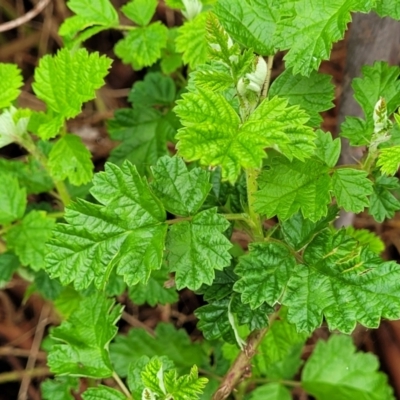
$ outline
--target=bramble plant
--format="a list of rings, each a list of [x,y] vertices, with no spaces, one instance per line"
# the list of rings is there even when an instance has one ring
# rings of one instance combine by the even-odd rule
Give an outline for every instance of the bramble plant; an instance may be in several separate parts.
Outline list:
[[[59,30],[66,47],[41,59],[34,73],[33,92],[46,106],[44,113],[15,107],[22,83],[21,71],[13,64],[0,64],[0,147],[16,142],[28,153],[23,161],[0,159],[0,281],[6,284],[15,271],[33,283],[31,287],[52,302],[62,320],[44,342],[49,368],[56,377],[42,382],[42,399],[72,399],[80,378],[89,378],[83,400],[155,399],[160,400],[208,399],[291,400],[291,390],[298,387],[318,400],[394,399],[393,392],[373,355],[357,352],[349,336],[358,324],[377,329],[382,318],[400,319],[400,267],[394,262],[381,260],[382,242],[372,232],[333,228],[340,209],[357,214],[366,209],[377,222],[394,216],[400,205],[395,193],[400,187],[396,174],[400,161],[400,68],[380,61],[363,68],[361,77],[353,80],[354,95],[364,112],[364,119],[349,116],[340,129],[352,146],[366,146],[365,157],[356,165],[337,165],[341,150],[341,140],[320,129],[321,112],[333,107],[334,89],[329,76],[317,72],[322,60],[329,58],[332,44],[343,37],[352,12],[373,12],[400,20],[400,8],[395,0],[267,0],[165,0],[169,7],[183,11],[183,26],[169,29],[159,21],[152,22],[157,0],[130,0],[120,12],[135,25],[122,24],[110,0],[71,0],[66,4],[76,14],[65,21]],[[91,156],[79,137],[68,132],[66,121],[79,115],[84,103],[94,99],[111,65],[111,59],[83,49],[82,42],[105,29],[119,29],[126,35],[115,45],[115,54],[136,70],[155,65],[140,82],[135,83],[129,97],[132,107],[116,111],[107,128],[111,138],[119,142],[102,171],[93,175]],[[123,307],[116,299],[125,292],[135,305],[173,304],[183,288],[202,295],[205,304],[194,311],[205,340],[193,343],[185,331],[161,322],[154,331],[134,327],[126,335],[117,333]],[[327,341],[318,341],[310,357],[303,363],[302,350],[307,340],[323,323],[334,333]],[[275,53],[285,49],[286,70],[271,84],[271,70]],[[29,194],[48,193],[55,200],[52,204],[27,202]],[[248,252],[231,240],[235,231],[245,232],[249,241]],[[178,154],[171,154],[172,143]]]

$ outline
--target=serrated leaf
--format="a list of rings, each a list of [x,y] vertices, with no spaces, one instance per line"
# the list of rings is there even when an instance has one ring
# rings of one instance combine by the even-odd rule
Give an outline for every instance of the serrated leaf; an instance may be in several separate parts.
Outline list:
[[[364,120],[360,118],[347,116],[344,122],[342,123],[341,128],[340,136],[347,138],[352,146],[361,146],[369,144],[373,133],[373,124],[368,123]]]
[[[140,26],[144,26],[148,24],[151,20],[155,12],[157,5],[157,0],[131,0],[121,8],[121,11],[130,19]]]
[[[301,0],[293,4],[294,15],[288,18],[284,18],[279,21],[276,38],[277,46],[282,50],[290,49],[285,57],[287,68],[293,68],[294,74],[310,75],[313,70],[317,70],[322,60],[329,59],[332,46],[333,43],[343,38],[347,25],[351,20],[351,13],[356,11],[369,12],[373,5],[373,1],[355,0],[333,0],[328,3],[317,0]]]
[[[327,165],[331,168],[335,166],[339,158],[341,150],[341,142],[339,137],[333,140],[332,136],[328,131],[327,133],[319,129],[316,132],[317,136],[316,143],[315,156],[317,157]]]
[[[323,316],[331,330],[337,329],[345,333],[351,333],[358,322],[369,328],[375,328],[379,326],[380,318],[397,319],[400,314],[400,301],[397,295],[399,288],[400,267],[395,262],[384,262],[367,248],[360,248],[355,240],[347,236],[343,230],[334,234],[326,230],[315,237],[304,252],[303,259],[306,266],[299,266],[289,280],[282,303],[288,307],[288,320],[296,325],[298,330],[311,333],[321,324]]]
[[[370,250],[377,254],[381,254],[385,249],[385,245],[379,236],[372,232],[366,229],[356,229],[349,225],[346,229],[346,233],[353,238],[358,241],[361,246],[369,246]]]
[[[127,398],[124,394],[117,390],[106,386],[101,385],[99,386],[94,388],[90,388],[85,391],[82,395],[82,399],[85,400],[126,400]]]
[[[138,70],[153,65],[161,56],[161,51],[166,45],[168,34],[167,28],[158,21],[145,27],[139,27],[133,30],[130,30],[124,38],[117,42],[114,48],[115,54],[122,59],[124,63],[132,65],[133,69]]]
[[[388,16],[394,19],[400,20],[400,3],[399,3],[395,0],[378,0],[376,5],[375,10],[381,17],[385,17]]]
[[[14,272],[20,267],[20,262],[17,256],[10,252],[0,253],[0,286],[2,286],[10,281]]]
[[[2,190],[0,190],[0,224],[8,224],[21,218],[24,214],[27,202],[26,196],[26,192],[25,188],[21,188],[17,179],[7,173],[1,172],[0,175],[0,179]]]
[[[95,175],[91,193],[103,206],[80,200],[70,205],[65,214],[65,220],[70,224],[58,224],[48,245],[48,256],[46,260],[46,269],[52,277],[59,277],[64,286],[74,281],[75,288],[79,290],[88,287],[93,280],[97,288],[103,288],[107,281],[111,270],[116,266],[118,275],[123,275],[128,286],[147,281],[152,270],[160,269],[166,231],[165,218],[165,211],[160,203],[151,192],[146,182],[141,179],[135,167],[126,161],[120,168],[113,164],[106,164],[105,171]]]
[[[61,376],[54,379],[46,379],[41,385],[41,392],[43,400],[74,400],[75,398],[70,391],[78,390],[79,382],[78,378]]]
[[[240,293],[242,302],[246,304],[249,303],[252,309],[256,309],[265,302],[273,306],[280,300],[287,283],[296,265],[296,261],[288,248],[277,243],[252,243],[249,249],[249,253],[239,258],[239,263],[235,269],[235,273],[241,278],[234,284],[234,290]]]
[[[118,15],[116,11],[109,0],[97,0],[95,4],[90,0],[69,0],[67,3],[68,8],[76,14],[79,15],[86,20],[95,22],[97,24],[108,26],[116,25],[119,23],[118,19]]]
[[[26,133],[29,120],[29,117],[22,117],[15,120],[18,111],[15,107],[10,107],[10,109],[4,111],[0,116],[0,148],[5,146],[11,143],[20,141],[22,136]]]
[[[261,400],[259,399],[268,400],[292,400],[292,396],[289,390],[284,386],[279,383],[270,383],[265,385],[264,385],[257,388],[251,392],[249,400]]]
[[[309,159],[304,162],[294,160],[291,162],[282,156],[270,158],[267,163],[270,168],[262,173],[259,180],[259,185],[260,189],[255,195],[255,209],[260,213],[265,215],[269,218],[277,215],[279,219],[286,220],[300,210],[304,217],[316,222],[327,214],[327,206],[331,200],[329,192],[331,183],[328,173],[328,168],[318,160]]]
[[[194,168],[189,171],[183,160],[178,157],[170,157],[166,156],[159,159],[156,165],[152,170],[154,179],[151,186],[153,191],[162,202],[167,211],[175,215],[186,216],[194,215],[199,209],[204,202],[211,188],[209,173],[201,168]]]
[[[310,76],[306,77],[299,74],[295,75],[290,69],[286,69],[272,84],[269,90],[269,97],[279,96],[288,100],[290,105],[299,105],[310,117],[309,126],[318,127],[322,121],[320,113],[334,107],[333,101],[335,97],[334,90],[334,86],[331,82],[331,76],[326,74],[321,74],[315,71],[311,72]]]
[[[182,58],[184,63],[189,65],[190,69],[194,69],[197,65],[202,64],[207,61],[208,53],[208,44],[206,38],[206,24],[208,13],[201,13],[193,19],[184,23],[178,30],[178,35],[176,38],[176,47],[177,51],[183,53]]]
[[[160,64],[161,69],[164,74],[171,74],[181,67],[183,63],[182,56],[176,49],[176,38],[178,35],[178,27],[168,29],[168,37],[167,41],[166,46],[162,51],[162,58]]]
[[[119,319],[122,312],[122,306],[114,306],[114,301],[103,297],[102,293],[97,293],[89,297],[83,298],[77,309],[72,312],[67,321],[62,322],[60,326],[53,329],[50,336],[57,343],[52,346],[48,356],[48,364],[52,372],[56,374],[67,374],[73,376],[82,376],[94,378],[106,378],[112,375],[113,371],[109,357],[108,347],[110,342],[116,334],[118,329],[115,325]]]
[[[18,66],[14,64],[0,63],[0,109],[3,108],[9,107],[13,102],[20,94],[20,88],[23,84],[23,81],[21,71]]]
[[[222,233],[229,227],[228,221],[222,216],[217,214],[215,208],[200,212],[190,221],[185,221],[172,225],[168,233],[166,242],[167,254],[167,261],[169,265],[169,269],[176,272],[175,276],[176,286],[178,290],[187,287],[193,290],[197,289],[203,284],[211,284],[214,278],[215,274],[214,270],[221,270],[230,264],[231,256],[228,251],[232,246],[230,242]]]
[[[124,377],[127,375],[129,364],[139,359],[143,356],[153,357],[154,356],[166,356],[173,361],[175,365],[180,371],[189,368],[194,364],[198,365],[202,365],[208,357],[199,343],[192,343],[186,332],[182,329],[178,330],[170,324],[160,323],[156,327],[154,337],[142,329],[131,329],[126,336],[118,335],[115,340],[110,346],[110,353],[112,362],[115,370],[119,376]]]
[[[343,168],[341,169],[336,169],[332,177],[332,188],[337,201],[338,205],[348,212],[360,213],[363,209],[369,205],[368,196],[372,194],[372,182],[368,178],[368,174],[367,172],[350,168]]]
[[[375,355],[359,352],[356,353],[357,348],[353,345],[351,337],[340,335],[332,335],[327,342],[319,340],[310,358],[307,361],[302,373],[302,386],[307,392],[311,394],[318,400],[337,399],[348,400],[352,399],[363,400],[394,400],[393,389],[389,386],[387,376],[378,370],[379,366],[378,361]]]
[[[143,391],[145,388],[141,378],[141,373],[150,360],[148,356],[143,356],[129,364],[128,374],[127,379],[128,386],[134,399],[135,397],[139,398],[142,396]]]
[[[68,134],[59,139],[53,147],[50,152],[47,165],[52,176],[57,180],[62,181],[68,178],[71,184],[79,186],[89,182],[93,176],[93,164],[91,160],[91,153],[84,145],[81,138],[75,135]]]
[[[377,165],[380,169],[383,174],[392,175],[396,173],[399,168],[400,164],[400,146],[395,146],[382,149],[380,151],[379,157],[377,161]]]
[[[66,118],[72,118],[79,114],[83,103],[95,98],[95,91],[101,87],[104,83],[104,78],[107,74],[111,63],[110,59],[97,53],[89,53],[82,48],[72,52],[67,49],[59,50],[55,56],[46,55],[40,59],[39,65],[35,70],[35,81],[32,86],[34,91],[38,98],[44,101],[49,109],[57,115]]]
[[[267,3],[260,0],[254,0],[250,2],[238,0],[219,0],[214,9],[222,25],[231,36],[244,47],[251,48],[258,54],[265,56],[275,54],[276,48],[275,42],[271,39],[275,32],[279,18],[279,2],[274,0]]]
[[[38,292],[42,297],[48,300],[54,300],[63,292],[63,287],[58,279],[51,279],[47,273],[43,270],[38,270],[34,275],[34,291]]]
[[[394,177],[380,176],[375,181],[373,187],[373,192],[370,197],[369,212],[374,218],[378,222],[383,222],[387,218],[392,218],[396,211],[400,210],[400,201],[390,192],[396,189],[400,189],[400,185],[398,179]]]

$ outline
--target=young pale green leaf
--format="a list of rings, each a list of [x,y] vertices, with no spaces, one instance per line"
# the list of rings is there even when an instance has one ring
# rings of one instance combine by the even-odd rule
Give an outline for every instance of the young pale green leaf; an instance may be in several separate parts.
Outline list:
[[[10,252],[0,253],[0,286],[2,286],[10,281],[14,272],[20,267],[20,262],[17,256]]]
[[[385,17],[388,16],[394,19],[400,20],[400,3],[396,0],[378,0],[376,5],[375,10],[381,17]]]
[[[166,210],[175,215],[186,216],[194,215],[203,204],[211,188],[209,173],[201,168],[195,168],[188,171],[187,167],[182,159],[178,157],[172,157],[165,156],[158,160],[156,166],[152,168],[154,180],[151,186],[154,192],[163,203]]]
[[[79,114],[83,103],[95,98],[95,91],[101,87],[104,83],[104,78],[107,74],[111,63],[110,59],[97,53],[89,53],[82,48],[72,52],[67,49],[59,50],[55,56],[46,55],[40,59],[39,65],[35,71],[35,81],[33,84],[33,89],[38,98],[44,101],[49,109],[57,115],[64,118],[72,118]]]
[[[26,207],[27,202],[26,197],[26,192],[25,188],[21,188],[17,179],[7,173],[1,172],[0,175],[0,180],[2,189],[0,191],[0,224],[9,224],[21,218],[24,214]]]
[[[276,45],[272,38],[276,30],[277,24],[279,20],[279,2],[275,0],[267,3],[260,0],[254,0],[250,2],[238,0],[219,0],[214,9],[222,25],[231,36],[244,47],[253,48],[254,52],[263,56],[276,54]]]
[[[329,191],[331,187],[331,181],[328,172],[328,167],[324,165],[318,160],[310,159],[304,162],[296,160],[290,161],[282,156],[276,156],[267,161],[270,169],[263,172],[260,177],[259,181],[260,189],[255,196],[255,207],[258,212],[265,215],[269,218],[277,215],[280,219],[285,220],[289,218],[300,209],[304,217],[316,222],[327,214],[327,207],[331,199]]]
[[[145,389],[142,395],[142,399],[148,399],[153,400],[161,397],[165,399],[166,391],[164,380],[164,364],[162,359],[157,357],[153,357],[141,372],[141,380],[145,387]],[[151,396],[148,395],[151,394]]]
[[[282,50],[290,49],[285,57],[287,68],[293,68],[294,74],[310,75],[313,70],[317,70],[322,60],[329,59],[332,46],[333,43],[343,38],[347,25],[351,20],[351,12],[359,11],[364,12],[369,12],[374,4],[374,1],[356,0],[334,0],[329,2],[322,2],[319,0],[300,0],[291,5],[294,13],[290,18],[284,18],[279,21],[276,38],[275,38],[277,46]]]
[[[399,190],[400,188],[399,180],[395,177],[379,176],[375,181],[373,187],[373,193],[370,197],[369,213],[373,216],[375,220],[379,222],[383,222],[385,218],[393,218],[396,211],[400,210],[400,201],[390,192],[393,190]]]
[[[361,146],[369,144],[373,133],[374,128],[372,123],[356,117],[350,117],[348,115],[343,123],[342,122],[340,136],[347,138],[352,146]]]
[[[110,27],[114,25],[119,25],[118,16],[117,12],[109,0],[97,0],[95,4],[90,0],[69,0],[67,3],[68,8],[76,14],[88,21],[92,21],[97,24]]]
[[[380,150],[379,159],[378,157],[377,165],[380,169],[383,174],[392,175],[396,173],[399,168],[400,164],[400,146],[395,146],[386,148]]]
[[[317,136],[316,143],[315,156],[325,163],[329,167],[333,168],[336,164],[339,158],[341,150],[341,143],[340,138],[333,139],[331,134],[318,129],[316,132]]]
[[[19,96],[20,92],[20,88],[23,84],[23,81],[21,71],[17,65],[12,64],[0,63],[0,109],[5,108],[10,106],[15,99]]]
[[[229,222],[222,216],[218,214],[216,208],[200,212],[190,221],[183,221],[171,226],[166,240],[167,256],[170,271],[176,271],[175,278],[177,290],[187,287],[193,290],[199,289],[202,284],[210,285],[215,277],[215,270],[221,270],[230,264],[231,255],[229,254],[229,250],[232,246],[230,242],[222,233],[229,227]]]
[[[79,381],[76,377],[62,376],[54,379],[46,379],[41,385],[41,392],[43,400],[74,400],[75,398],[71,393],[79,388]]]
[[[48,160],[48,165],[49,171],[55,180],[64,180],[68,178],[71,184],[79,186],[89,182],[93,176],[93,164],[91,160],[91,153],[85,146],[80,138],[75,135],[68,134],[59,139],[51,149]]]
[[[164,208],[157,198],[153,195],[145,181],[141,179],[135,167],[126,161],[120,168],[110,163],[106,164],[105,171],[95,175],[91,193],[102,205],[93,204],[80,199],[66,210],[65,219],[70,224],[58,224],[48,245],[48,255],[46,261],[46,269],[52,277],[59,277],[64,286],[74,281],[74,286],[78,289],[87,288],[93,280],[97,288],[104,288],[112,269],[116,266],[118,274],[123,276],[128,285],[133,285],[139,282],[146,283],[152,270],[159,269],[161,265],[166,229]]]
[[[100,386],[87,389],[82,395],[82,399],[85,400],[127,400],[127,398],[124,394],[117,390],[106,386],[100,385]]]
[[[295,75],[290,69],[286,69],[272,84],[269,91],[269,97],[277,96],[288,99],[290,105],[298,105],[307,112],[310,117],[309,126],[318,127],[322,121],[320,113],[334,107],[333,101],[335,97],[334,90],[334,86],[331,82],[331,76],[314,71],[307,77],[299,74]]]
[[[207,61],[208,53],[208,44],[206,38],[206,22],[208,13],[201,13],[193,19],[184,23],[178,30],[178,35],[176,39],[176,51],[183,53],[182,58],[184,63],[189,65],[190,69],[194,69],[197,65],[202,64]]]
[[[292,400],[292,396],[290,392],[286,387],[279,383],[270,383],[259,387],[252,391],[250,395],[249,400],[261,400],[259,399],[268,400]]]
[[[158,21],[145,27],[139,27],[133,30],[130,30],[125,37],[118,42],[114,48],[115,54],[122,59],[124,63],[131,64],[134,69],[137,70],[153,65],[161,56],[161,51],[166,45],[168,34],[168,29]]]
[[[370,250],[377,254],[381,254],[385,249],[385,245],[381,238],[376,234],[366,229],[356,229],[352,226],[348,226],[346,229],[346,233],[357,241],[362,247],[368,246]]]
[[[379,326],[380,318],[398,319],[400,315],[400,300],[396,294],[400,288],[400,267],[395,262],[383,262],[380,257],[373,253],[367,248],[360,248],[355,240],[347,236],[343,230],[335,233],[326,230],[318,234],[305,250],[303,257],[305,265],[297,268],[288,283],[282,303],[288,307],[288,321],[294,323],[299,331],[312,332],[321,324],[324,316],[331,330],[337,329],[345,333],[351,333],[358,322],[369,328],[375,328]]]
[[[332,177],[332,189],[337,201],[337,204],[345,210],[349,212],[359,213],[365,209],[369,204],[368,196],[372,194],[372,183],[368,176],[367,172],[349,168],[343,168],[341,169],[336,169]]]
[[[235,271],[240,278],[234,285],[234,290],[240,293],[242,302],[246,304],[249,303],[251,308],[255,309],[265,302],[273,306],[279,301],[296,264],[296,261],[288,248],[277,243],[251,243],[249,253],[241,257]]]
[[[121,11],[130,19],[140,26],[144,26],[148,25],[152,18],[155,12],[157,5],[157,0],[131,0],[121,8]]]
[[[13,249],[20,259],[22,264],[26,266],[30,266],[33,270],[37,271],[44,268],[45,264],[46,247],[46,243],[50,238],[52,230],[55,225],[55,220],[47,217],[44,211],[32,211],[23,218],[20,224],[16,224],[8,231],[6,236],[7,244],[10,249]]]
[[[372,119],[375,106],[378,101],[381,97],[384,98],[387,106],[387,111],[389,115],[394,112],[396,108],[400,105],[400,82],[398,79],[400,75],[400,68],[396,66],[390,66],[385,62],[375,62],[373,66],[369,66],[367,65],[362,68],[363,77],[354,79],[352,83],[355,98],[361,106],[367,118]]]
[[[0,116],[0,148],[14,142],[20,142],[23,136],[26,134],[29,121],[29,117],[26,116],[16,119],[18,111],[15,107],[10,107],[10,109],[3,112]]]
[[[319,341],[310,357],[307,361],[302,373],[302,386],[304,390],[312,395],[319,400],[341,399],[346,400],[350,400],[354,399],[361,400],[394,400],[393,389],[389,386],[387,376],[383,373],[379,371],[379,366],[378,361],[375,355],[358,352],[352,341],[351,337],[340,335],[332,335],[327,342]]]
[[[113,370],[109,357],[109,352],[108,347],[110,342],[116,334],[118,329],[115,325],[121,316],[122,310],[121,306],[114,306],[113,300],[107,299],[100,293],[96,293],[89,297],[83,298],[76,310],[72,312],[68,319],[62,323],[59,327],[53,329],[50,335],[52,339],[56,342],[52,347],[48,356],[48,364],[52,372],[56,374],[67,374],[73,376],[82,376],[94,378],[106,378],[112,376]]]

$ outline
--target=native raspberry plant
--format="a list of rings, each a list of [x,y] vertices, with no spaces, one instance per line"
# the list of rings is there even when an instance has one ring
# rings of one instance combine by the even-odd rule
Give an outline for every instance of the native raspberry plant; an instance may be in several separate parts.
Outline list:
[[[364,119],[348,116],[340,131],[352,146],[366,146],[364,158],[354,165],[338,165],[342,141],[321,129],[321,112],[331,108],[335,90],[329,76],[316,72],[322,60],[329,58],[332,43],[341,39],[353,12],[372,12],[400,19],[400,9],[394,0],[340,0],[254,1],[226,0],[168,0],[166,5],[183,11],[183,26],[169,30],[160,22],[151,22],[157,6],[156,0],[130,0],[120,11],[136,25],[123,25],[109,1],[71,0],[66,4],[76,14],[66,20],[59,31],[67,46],[55,55],[42,57],[34,75],[33,92],[47,105],[44,112],[14,107],[22,84],[21,71],[13,64],[0,64],[0,147],[16,142],[27,152],[23,160],[0,160],[1,189],[0,194],[0,280],[7,283],[15,271],[33,283],[31,287],[53,302],[61,321],[43,342],[51,372],[57,377],[42,382],[43,399],[71,399],[84,381],[82,399],[260,399],[291,400],[293,388],[299,388],[318,399],[394,399],[393,392],[373,355],[357,352],[349,336],[358,324],[377,329],[382,318],[400,319],[400,266],[381,260],[382,242],[370,232],[333,227],[340,210],[356,213],[366,210],[379,222],[392,217],[400,206],[396,193],[400,188],[396,173],[400,163],[400,68],[379,61],[362,69],[362,76],[352,82],[356,99],[364,111]],[[108,134],[120,144],[113,150],[103,172],[94,174],[91,156],[79,137],[69,132],[67,121],[80,113],[83,103],[94,99],[111,65],[111,59],[80,47],[86,39],[104,29],[118,29],[128,32],[115,46],[115,54],[138,70],[156,64],[133,88],[128,98],[133,107],[119,110],[108,123]],[[135,305],[174,304],[183,288],[201,295],[205,304],[194,311],[205,340],[193,343],[186,332],[161,322],[154,331],[134,327],[126,334],[118,334],[119,319],[130,319],[120,302],[125,293]],[[304,363],[301,352],[307,340],[322,324],[335,333],[326,342],[318,341],[310,357]],[[275,53],[286,49],[286,69],[271,85],[271,71]],[[48,193],[49,203],[31,201],[35,194]],[[236,232],[244,233],[249,246],[238,246]]]

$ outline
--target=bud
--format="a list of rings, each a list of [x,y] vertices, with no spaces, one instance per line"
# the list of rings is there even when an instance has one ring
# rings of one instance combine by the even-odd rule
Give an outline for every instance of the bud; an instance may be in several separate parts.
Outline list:
[[[182,0],[183,3],[185,7],[185,10],[182,10],[182,14],[184,15],[186,19],[191,20],[195,18],[202,10],[202,4],[200,0]]]
[[[257,62],[256,67],[254,72],[246,74],[246,77],[249,81],[249,85],[248,83],[247,89],[253,91],[257,93],[261,93],[261,91],[266,80],[268,72],[268,67],[263,57],[259,56],[257,60]]]

